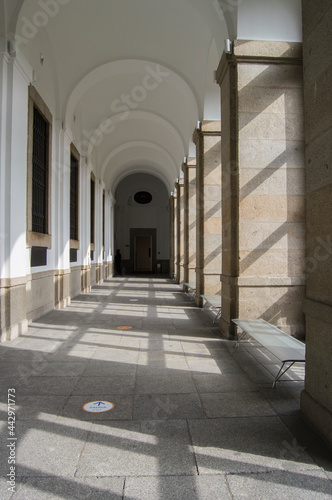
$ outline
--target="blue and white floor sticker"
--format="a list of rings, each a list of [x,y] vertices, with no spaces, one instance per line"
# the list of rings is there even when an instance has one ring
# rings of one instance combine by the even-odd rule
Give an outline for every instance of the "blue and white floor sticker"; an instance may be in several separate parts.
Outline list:
[[[106,412],[111,410],[114,408],[114,404],[110,402],[106,401],[93,401],[87,403],[82,406],[83,410],[88,412],[97,413]]]

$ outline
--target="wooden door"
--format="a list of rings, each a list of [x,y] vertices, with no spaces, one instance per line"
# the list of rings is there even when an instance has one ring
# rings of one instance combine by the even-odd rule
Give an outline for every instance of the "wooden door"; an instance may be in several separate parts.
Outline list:
[[[152,237],[148,235],[135,236],[135,251],[136,255],[135,264],[135,271],[140,272],[152,272]]]

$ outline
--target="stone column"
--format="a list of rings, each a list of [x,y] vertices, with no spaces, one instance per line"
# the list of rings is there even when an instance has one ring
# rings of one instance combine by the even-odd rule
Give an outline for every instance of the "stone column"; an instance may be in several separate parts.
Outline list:
[[[103,215],[102,217],[103,201],[103,195],[104,185],[101,180],[96,180],[95,191],[95,212],[96,216],[95,229],[95,258],[96,264],[95,268],[96,276],[96,284],[102,284],[103,280],[103,255],[102,232],[102,223]]]
[[[175,227],[174,212],[174,197],[172,194],[169,199],[169,207],[170,235],[170,247],[169,254],[170,252],[169,263],[169,270],[170,278],[174,278],[175,262],[175,257],[174,252],[175,244],[174,225]]]
[[[221,154],[220,121],[205,121],[194,131],[193,140],[196,146],[197,169],[196,192],[196,296],[195,301],[197,305],[202,306],[201,294],[221,294],[220,278],[221,270]]]
[[[183,163],[182,168],[184,175],[184,252],[184,256],[183,260],[184,264],[184,282],[195,284],[196,282],[196,201],[196,158],[187,158],[185,162]]]
[[[332,295],[331,291],[332,275],[332,152],[331,81],[332,77],[331,62],[331,26],[332,6],[330,2],[315,2],[303,0],[303,9],[304,39],[303,43],[304,67],[305,126],[306,154],[307,198],[307,285],[304,309],[306,320],[306,373],[305,388],[301,398],[301,408],[305,416],[316,428],[320,434],[332,444]]]
[[[81,156],[80,171],[80,200],[82,200],[80,203],[80,254],[79,252],[81,263],[81,293],[89,293],[91,290],[91,264],[89,247],[90,249],[90,191],[91,167],[87,158]]]
[[[174,190],[175,188],[173,199],[174,209],[173,216],[174,224],[173,228],[174,240],[174,278],[177,283],[179,282],[178,279],[179,266],[178,265],[178,212],[177,208],[178,204],[178,200],[176,190],[176,183]]]
[[[184,184],[183,179],[179,179],[175,186],[176,190],[176,275],[177,283],[184,283]]]
[[[104,279],[108,279],[112,277],[113,273],[112,266],[112,259],[114,232],[113,207],[113,197],[111,193],[107,192],[105,194],[105,241],[104,258],[105,272]]]
[[[303,96],[301,43],[247,41],[234,41],[233,54],[223,55],[216,76],[221,87],[221,111],[223,226],[222,277],[222,312],[220,326],[223,333],[231,336],[236,332],[231,318],[262,318],[286,331],[299,337],[303,336],[303,315],[301,310],[305,287],[305,179],[303,149]]]

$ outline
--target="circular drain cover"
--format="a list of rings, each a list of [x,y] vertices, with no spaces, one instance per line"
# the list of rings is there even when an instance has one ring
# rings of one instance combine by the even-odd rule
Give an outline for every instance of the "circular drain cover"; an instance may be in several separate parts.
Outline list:
[[[94,401],[86,403],[82,406],[83,410],[88,412],[95,413],[100,413],[109,411],[113,409],[114,408],[114,404],[110,402],[106,401]]]

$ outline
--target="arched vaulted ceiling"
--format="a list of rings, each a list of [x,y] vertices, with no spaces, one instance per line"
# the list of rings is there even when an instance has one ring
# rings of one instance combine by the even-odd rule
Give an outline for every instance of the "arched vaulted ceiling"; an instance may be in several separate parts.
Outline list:
[[[108,189],[114,192],[117,184],[127,173],[140,172],[152,173],[164,181],[170,191],[174,185],[174,180],[179,174],[184,155],[188,156],[192,148],[191,137],[198,120],[219,118],[219,89],[213,82],[213,72],[217,66],[224,48],[224,39],[236,36],[238,8],[242,1],[224,0],[0,0],[0,11],[4,18],[4,25],[0,27],[7,37],[16,37],[17,51],[21,52],[34,70],[36,88],[50,108],[56,121],[72,132],[75,144]],[[245,0],[256,4],[261,0]]]
[[[187,0],[127,0],[123,3],[116,0],[32,0],[14,1],[18,13],[16,25],[17,46],[35,70],[35,86],[51,109],[55,119],[63,122],[72,131],[75,144],[84,156],[88,156],[95,172],[112,191],[124,174],[136,171],[152,173],[162,179],[170,191],[179,173],[183,158],[188,155],[193,131],[198,120],[210,117],[204,115],[205,89],[208,84],[210,94],[213,75],[209,61],[211,44],[220,49],[215,53],[214,70],[223,49],[223,41],[228,35],[227,25],[220,15],[220,7],[215,1]],[[218,88],[212,89],[218,104]]]

